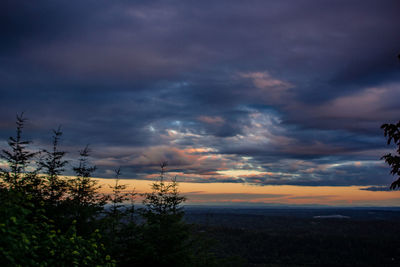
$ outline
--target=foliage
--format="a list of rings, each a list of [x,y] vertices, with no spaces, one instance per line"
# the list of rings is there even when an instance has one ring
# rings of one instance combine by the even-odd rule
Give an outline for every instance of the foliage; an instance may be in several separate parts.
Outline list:
[[[69,198],[74,202],[78,203],[79,205],[86,206],[96,205],[98,203],[99,197],[97,192],[99,188],[96,181],[90,178],[92,174],[97,168],[94,166],[90,166],[88,161],[89,153],[89,147],[87,146],[82,150],[80,152],[79,165],[73,168],[76,175],[75,178],[70,180],[70,193]]]
[[[30,201],[31,197],[12,190],[1,189],[1,215],[0,233],[2,238],[0,240],[0,266],[92,266],[96,265],[103,266],[114,266],[115,262],[107,255],[104,245],[100,243],[100,236],[98,232],[94,232],[88,239],[78,235],[74,224],[65,232],[61,232],[44,214],[43,206],[36,206]]]
[[[68,181],[69,185],[68,193],[68,197],[66,201],[66,209],[67,209],[71,219],[77,221],[77,229],[79,233],[86,234],[90,232],[93,227],[93,224],[97,222],[97,218],[103,210],[107,197],[98,193],[99,186],[97,185],[97,181],[90,178],[92,174],[96,169],[96,166],[91,166],[89,162],[89,153],[90,151],[88,146],[79,152],[80,156],[78,166],[73,168],[76,176]]]
[[[170,182],[165,182],[165,170],[167,163],[165,162],[161,164],[161,171],[159,181],[152,183],[152,193],[146,193],[143,203],[146,207],[140,211],[145,222],[142,226],[141,245],[144,249],[144,252],[138,260],[139,262],[144,264],[146,261],[149,265],[156,266],[189,266],[192,255],[190,249],[190,238],[188,225],[183,222],[183,211],[180,205],[185,201],[185,197],[179,195],[176,179],[174,179]]]
[[[150,221],[156,220],[158,224],[165,218],[171,215],[176,216],[179,218],[183,215],[183,210],[180,205],[187,199],[183,196],[179,196],[178,187],[176,180],[176,176],[171,182],[165,182],[165,169],[167,165],[167,162],[163,162],[160,167],[161,169],[159,181],[152,183],[152,193],[146,193],[143,203],[146,207],[143,213],[146,219]]]
[[[23,191],[32,191],[32,189],[40,186],[40,182],[37,176],[37,170],[29,172],[25,172],[27,168],[33,159],[38,153],[27,151],[26,146],[32,142],[24,139],[23,141],[22,134],[22,130],[24,126],[26,119],[24,118],[22,114],[16,116],[16,137],[9,137],[8,143],[10,150],[3,149],[0,157],[7,162],[9,166],[9,170],[0,169],[3,182],[9,187],[16,190]]]
[[[388,145],[392,143],[397,147],[396,152],[396,154],[389,153],[383,156],[382,159],[384,159],[387,164],[391,167],[391,174],[399,177],[391,184],[390,188],[392,189],[396,189],[396,187],[400,188],[400,121],[396,124],[384,124],[380,127],[384,130],[384,136],[387,137],[387,143]]]
[[[62,133],[60,127],[56,130],[53,130],[53,135],[52,150],[43,150],[44,157],[39,163],[40,167],[46,175],[45,177],[43,195],[47,202],[51,205],[57,206],[65,197],[65,195],[68,190],[68,186],[67,182],[59,177],[64,170],[64,166],[69,162],[63,159],[66,153],[65,151],[60,151],[58,147]]]
[[[105,217],[102,222],[103,227],[103,231],[105,234],[105,241],[109,246],[109,250],[112,256],[119,259],[119,265],[129,265],[132,263],[131,258],[131,247],[135,240],[137,230],[135,216],[135,209],[134,200],[136,195],[135,191],[127,192],[127,186],[119,183],[119,177],[121,174],[120,168],[115,171],[115,184],[109,188],[113,191],[109,197],[109,204],[105,211]]]
[[[0,243],[0,266],[95,266],[111,266],[116,265],[106,253],[106,248],[101,242],[101,234],[92,231],[85,236],[78,235],[76,221],[69,221],[61,223],[50,218],[46,215],[53,215],[50,211],[62,211],[62,207],[56,208],[58,203],[66,202],[63,193],[71,195],[70,187],[66,188],[65,183],[61,183],[58,177],[61,173],[66,162],[62,160],[65,153],[57,150],[57,146],[61,131],[55,131],[52,152],[44,151],[45,155],[44,161],[40,161],[38,165],[42,167],[45,172],[45,176],[38,175],[40,168],[36,168],[32,171],[27,171],[33,159],[39,153],[27,151],[27,146],[31,141],[22,140],[22,131],[25,121],[22,115],[18,115],[16,136],[8,139],[9,150],[3,150],[1,156],[8,164],[10,170],[1,170],[0,177],[2,181],[0,189],[0,232],[1,236]]]
[[[87,146],[79,152],[78,165],[72,168],[76,175],[68,179],[61,177],[68,163],[64,158],[66,152],[59,149],[59,145],[62,134],[60,128],[53,130],[52,147],[39,153],[28,150],[28,145],[32,142],[22,139],[22,131],[25,121],[23,114],[17,116],[17,129],[15,137],[10,137],[8,142],[9,150],[3,150],[1,156],[10,168],[0,170],[0,266],[140,266],[217,266],[215,258],[206,245],[193,234],[193,229],[183,220],[184,212],[182,205],[186,198],[179,194],[176,178],[169,182],[165,181],[166,162],[161,165],[161,172],[159,181],[153,183],[151,193],[144,194],[144,209],[135,210],[134,200],[136,195],[134,191],[128,192],[126,186],[119,183],[120,169],[116,170],[115,185],[111,187],[112,193],[108,196],[100,194],[97,182],[91,177],[96,168],[89,163],[90,150]],[[41,158],[35,158],[40,154]]]
[[[121,223],[121,219],[125,216],[130,212],[134,212],[134,206],[132,203],[131,207],[132,209],[127,208],[125,203],[133,198],[135,194],[134,192],[130,193],[126,193],[127,186],[119,184],[119,177],[121,174],[121,168],[115,170],[116,175],[115,178],[115,182],[114,186],[109,186],[112,191],[109,201],[111,205],[107,213],[108,213],[110,219],[112,224],[111,231],[115,232],[118,227],[118,224]]]

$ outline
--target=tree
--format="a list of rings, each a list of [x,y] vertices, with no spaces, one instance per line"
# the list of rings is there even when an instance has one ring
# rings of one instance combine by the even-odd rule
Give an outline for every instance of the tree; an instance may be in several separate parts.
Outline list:
[[[132,248],[136,243],[137,230],[138,230],[134,217],[135,213],[134,199],[136,194],[134,191],[127,192],[127,185],[120,184],[119,178],[121,174],[121,170],[119,168],[115,170],[115,184],[109,187],[112,191],[108,199],[108,207],[105,207],[105,216],[101,225],[103,229],[104,237],[104,242],[108,244],[109,253],[112,257],[118,259],[119,266],[130,266],[135,262],[133,261]]]
[[[390,188],[393,189],[400,188],[400,121],[396,124],[384,124],[380,127],[384,130],[384,135],[387,139],[387,144],[390,145],[393,141],[393,144],[397,147],[396,152],[396,154],[389,153],[383,156],[381,159],[384,159],[387,164],[391,167],[391,174],[399,177],[391,184]]]
[[[77,229],[79,233],[86,233],[90,232],[92,227],[91,222],[95,221],[101,211],[102,211],[107,199],[98,192],[100,186],[98,186],[96,180],[91,179],[92,174],[96,169],[96,167],[89,164],[89,155],[90,151],[88,145],[82,150],[80,152],[79,165],[73,168],[76,175],[77,176],[69,181],[68,202],[72,219],[77,220]]]
[[[5,183],[7,187],[24,191],[25,187],[30,186],[38,187],[37,174],[37,170],[30,172],[26,172],[27,168],[33,159],[38,153],[36,152],[31,152],[27,150],[26,146],[32,142],[28,140],[23,140],[22,135],[22,130],[26,121],[26,119],[22,116],[25,114],[21,113],[22,114],[16,116],[16,133],[15,137],[9,137],[8,143],[10,150],[3,149],[0,157],[6,161],[9,166],[9,170],[0,169],[1,173],[1,178]]]
[[[152,184],[152,193],[143,194],[145,207],[137,212],[134,205],[135,191],[126,192],[126,186],[119,184],[120,169],[116,170],[116,178],[111,195],[106,197],[98,192],[100,187],[91,176],[97,168],[89,163],[89,146],[80,151],[79,163],[73,169],[75,177],[67,180],[60,178],[68,161],[64,160],[65,153],[58,148],[62,133],[60,128],[53,131],[52,148],[42,151],[42,157],[38,160],[36,152],[30,152],[27,147],[31,142],[21,138],[25,120],[22,114],[17,116],[17,129],[15,137],[10,137],[8,142],[10,149],[2,151],[1,156],[9,166],[0,170],[0,266],[114,266],[117,261],[120,266],[215,266],[214,257],[209,252],[208,247],[198,243],[189,226],[183,219],[184,213],[182,203],[187,199],[179,193],[176,178],[166,182],[165,173],[167,162],[161,164],[160,179]],[[130,199],[130,205],[126,205]]]
[[[101,242],[101,236],[98,231],[93,232],[86,236],[78,235],[77,230],[78,226],[76,221],[65,223],[64,231],[60,230],[62,223],[56,222],[47,216],[51,213],[46,202],[51,195],[58,198],[65,189],[57,186],[56,179],[62,171],[62,167],[66,164],[62,159],[64,153],[57,150],[58,139],[61,131],[56,131],[54,139],[52,152],[45,151],[45,160],[39,163],[48,176],[48,181],[38,174],[39,168],[29,172],[28,168],[32,167],[31,163],[37,153],[29,151],[26,146],[32,142],[23,140],[22,135],[25,120],[22,114],[17,116],[17,129],[15,137],[10,137],[8,142],[10,149],[2,151],[1,155],[8,165],[8,169],[1,170],[0,177],[3,182],[0,188],[0,266],[115,266],[115,262],[107,255],[105,246]],[[60,206],[53,210],[60,213]]]
[[[108,214],[112,219],[112,225],[111,229],[113,233],[114,232],[117,224],[121,221],[122,217],[124,217],[126,209],[123,203],[129,200],[130,200],[129,195],[130,194],[123,191],[125,191],[127,186],[119,184],[119,176],[121,175],[121,171],[119,167],[118,169],[115,170],[115,182],[114,186],[110,186],[111,190],[112,188],[112,193],[110,197],[111,206],[109,209]]]
[[[0,263],[1,266],[115,266],[115,262],[106,253],[105,245],[101,243],[101,237],[98,231],[93,233],[87,237],[80,236],[77,232],[75,223],[70,224],[66,231],[60,231],[57,224],[47,218],[43,206],[35,204],[29,196],[13,189],[8,189],[2,188],[0,191]]]
[[[121,174],[120,168],[115,170],[115,184],[109,188],[113,190],[109,197],[110,207],[106,210],[108,224],[109,225],[107,230],[111,233],[109,235],[111,240],[110,241],[113,248],[120,237],[120,232],[123,227],[124,223],[128,223],[123,221],[128,215],[128,210],[124,203],[130,200],[129,195],[131,194],[124,192],[128,186],[119,184],[119,177]]]
[[[49,205],[56,206],[59,204],[65,195],[68,189],[67,182],[59,177],[64,170],[64,166],[69,162],[63,159],[66,153],[65,151],[60,151],[58,148],[59,142],[62,134],[60,127],[56,130],[53,130],[52,150],[43,150],[44,158],[38,163],[46,175],[44,183],[44,191],[43,193],[46,201]]]
[[[167,162],[163,162],[160,166],[161,168],[159,181],[152,183],[152,193],[145,193],[145,198],[143,203],[146,207],[145,214],[148,214],[150,217],[154,215],[158,220],[162,220],[166,216],[173,215],[178,217],[183,216],[183,211],[181,205],[185,200],[186,202],[186,197],[180,195],[178,191],[178,185],[176,181],[176,177],[173,178],[171,182],[165,182],[165,170],[167,166]]]
[[[181,204],[187,199],[178,193],[178,186],[175,178],[170,182],[165,182],[165,169],[168,163],[164,162],[161,165],[160,179],[152,184],[152,192],[144,194],[145,198],[143,202],[145,208],[140,212],[145,221],[142,227],[142,234],[140,246],[142,250],[140,256],[137,260],[140,264],[147,264],[153,266],[190,266],[193,259],[193,254],[190,247],[191,239],[189,227],[183,220],[184,213]]]

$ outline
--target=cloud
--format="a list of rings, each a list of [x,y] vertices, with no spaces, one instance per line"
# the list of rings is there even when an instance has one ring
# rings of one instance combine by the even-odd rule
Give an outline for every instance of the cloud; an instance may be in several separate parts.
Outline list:
[[[0,3],[1,36],[0,53],[0,72],[2,103],[0,110],[0,136],[4,140],[14,133],[14,119],[17,112],[26,111],[29,121],[26,127],[26,137],[34,140],[35,149],[48,146],[51,129],[61,125],[64,132],[62,145],[72,160],[79,149],[89,143],[93,150],[93,162],[98,165],[98,176],[109,177],[111,169],[122,165],[126,177],[145,179],[154,177],[160,161],[168,159],[172,173],[182,175],[182,180],[202,182],[245,182],[261,184],[334,185],[384,185],[392,180],[385,165],[375,163],[387,151],[380,127],[381,123],[397,121],[400,112],[397,100],[400,96],[400,74],[397,60],[400,26],[398,15],[399,1],[393,0],[378,4],[372,0],[335,1],[329,4],[306,0],[298,1],[254,1],[251,5],[238,1],[104,1],[92,2],[70,1],[66,2],[42,1],[33,4],[25,1],[4,1]],[[256,172],[263,175],[244,176],[227,175],[220,171]]]
[[[188,201],[197,203],[202,202],[211,203],[216,202],[220,203],[221,202],[236,202],[234,203],[241,202],[265,202],[270,201],[273,199],[280,199],[289,196],[285,194],[257,194],[235,193],[212,194],[206,193],[188,193],[184,195],[188,198]]]
[[[277,79],[273,77],[266,71],[262,72],[239,73],[239,77],[244,78],[250,79],[254,85],[258,90],[255,96],[264,99],[266,103],[280,104],[284,104],[288,102],[292,96],[288,89],[294,87],[293,85],[287,82]]]
[[[385,84],[378,87],[364,88],[346,95],[337,97],[325,103],[318,105],[306,105],[299,103],[294,103],[293,106],[288,108],[294,111],[301,109],[304,113],[296,115],[297,119],[309,125],[317,125],[322,128],[333,129],[333,128],[357,131],[371,131],[371,127],[375,132],[384,121],[394,121],[398,119],[398,114],[400,110],[396,104],[394,99],[400,97],[400,83]],[[334,124],[330,123],[335,120]]]
[[[218,116],[210,117],[212,116],[199,116],[198,119],[199,120],[205,123],[210,124],[220,124],[224,123],[224,119],[222,117]]]
[[[373,191],[373,192],[380,191],[392,191],[389,186],[369,186],[371,187],[361,188],[360,189],[360,190]]]

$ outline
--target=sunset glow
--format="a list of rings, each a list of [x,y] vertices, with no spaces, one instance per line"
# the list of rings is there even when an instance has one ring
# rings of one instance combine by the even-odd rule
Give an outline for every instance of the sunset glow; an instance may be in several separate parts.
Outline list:
[[[198,205],[248,205],[255,204],[264,206],[280,204],[283,205],[296,205],[317,206],[321,205],[334,206],[400,206],[400,196],[398,191],[371,191],[365,186],[297,186],[261,186],[238,183],[189,183],[181,182],[179,185],[180,192],[187,197],[187,204]],[[124,179],[119,181],[119,184],[127,185],[127,193],[134,189],[138,193],[150,192],[153,181],[141,180]],[[110,188],[116,181],[112,179],[98,179],[99,183],[102,187],[102,193],[110,193]],[[138,204],[140,204],[141,196],[137,196]]]

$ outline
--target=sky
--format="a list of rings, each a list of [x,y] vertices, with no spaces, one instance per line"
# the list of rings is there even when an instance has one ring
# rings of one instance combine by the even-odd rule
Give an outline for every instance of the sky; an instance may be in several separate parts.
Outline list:
[[[32,149],[47,148],[51,141],[51,130],[60,126],[64,134],[61,146],[73,166],[79,150],[89,143],[93,162],[98,168],[95,177],[112,178],[116,168],[121,167],[123,178],[150,179],[157,178],[160,161],[168,161],[170,174],[182,182],[217,184],[232,183],[265,186],[273,185],[314,187],[321,186],[363,186],[372,192],[386,189],[393,179],[389,167],[379,158],[395,148],[387,145],[380,126],[384,123],[396,123],[400,118],[400,63],[396,57],[400,52],[400,2],[396,0],[321,0],[239,1],[231,0],[209,1],[109,1],[103,0],[89,1],[25,1],[0,1],[0,147],[6,147],[6,139],[15,132],[15,114],[23,112],[27,120],[24,135],[33,141]]]
[[[350,207],[400,207],[400,196],[398,191],[389,190],[389,188],[383,191],[382,187],[354,186],[307,186],[285,185],[270,185],[258,186],[254,184],[242,183],[210,183],[180,182],[178,185],[179,193],[186,197],[185,206],[198,206],[235,207],[247,208],[258,207],[284,207],[309,208]],[[118,181],[118,185],[126,185],[125,193],[130,193],[135,192],[136,194],[133,198],[135,204],[141,203],[143,199],[143,193],[149,192],[150,185],[154,182],[147,180],[124,179]],[[100,189],[100,193],[110,194],[115,183],[114,179],[104,179],[96,179],[102,187]]]

